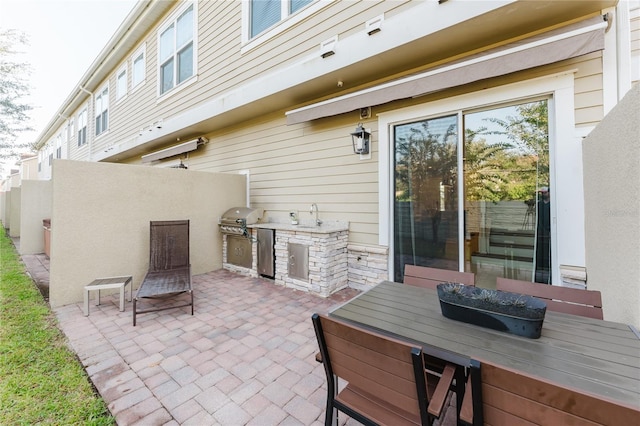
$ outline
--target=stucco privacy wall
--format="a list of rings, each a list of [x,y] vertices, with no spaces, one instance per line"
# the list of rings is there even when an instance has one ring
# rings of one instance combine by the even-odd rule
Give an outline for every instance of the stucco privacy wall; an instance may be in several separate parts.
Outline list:
[[[199,172],[181,169],[162,169],[142,166],[54,160],[52,176],[53,188],[52,228],[50,274],[50,305],[54,307],[82,301],[82,287],[98,277],[132,275],[134,288],[138,287],[148,267],[149,255],[149,221],[190,219],[190,252],[193,275],[222,268],[222,239],[218,229],[218,219],[229,207],[246,205],[246,179],[244,175]]]
[[[10,237],[20,237],[20,227],[21,217],[20,213],[21,205],[21,187],[13,187],[10,193],[11,195],[11,202],[9,212],[9,233]]]
[[[7,216],[8,200],[10,196],[10,192],[0,191],[0,221],[2,221],[3,227],[7,227],[7,219],[6,221]]]
[[[45,181],[31,180],[23,180],[21,187],[21,202],[20,241],[20,254],[35,254],[44,252],[44,242],[43,225],[42,220],[51,217],[52,201],[52,184],[50,180]]]
[[[587,285],[588,289],[602,291],[604,316],[606,320],[628,323],[640,327],[640,126],[638,118],[640,113],[640,85],[636,84],[623,99],[583,141]]]

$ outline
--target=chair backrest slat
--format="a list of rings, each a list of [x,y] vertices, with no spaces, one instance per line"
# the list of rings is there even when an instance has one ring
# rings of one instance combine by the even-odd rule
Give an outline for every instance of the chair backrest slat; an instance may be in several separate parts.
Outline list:
[[[319,321],[328,363],[333,373],[364,393],[383,400],[388,404],[397,407],[399,412],[405,412],[409,418],[420,419],[421,414],[412,354],[413,346],[405,342],[381,335],[323,315],[314,316],[314,322]]]
[[[460,419],[465,424],[476,426],[480,426],[484,424],[483,400],[482,390],[481,367],[481,363],[477,360],[473,359],[469,361],[468,369],[468,373],[464,396],[460,409]]]
[[[570,288],[510,279],[498,277],[496,280],[496,287],[498,290],[530,295],[544,300],[547,304],[547,309],[553,311],[566,313],[598,319],[603,319],[603,315],[601,293],[598,291]]]
[[[473,273],[439,269],[434,268],[407,264],[406,263],[404,271],[404,283],[407,284],[421,287],[435,289],[438,284],[445,282],[456,282],[471,286],[475,286],[475,276]]]
[[[618,425],[637,424],[638,416],[637,408],[619,405],[607,400],[598,398],[587,392],[577,392],[575,388],[566,388],[534,376],[483,360],[481,370],[481,387],[484,418],[487,424],[518,424],[522,422],[553,425],[568,424],[609,424]]]

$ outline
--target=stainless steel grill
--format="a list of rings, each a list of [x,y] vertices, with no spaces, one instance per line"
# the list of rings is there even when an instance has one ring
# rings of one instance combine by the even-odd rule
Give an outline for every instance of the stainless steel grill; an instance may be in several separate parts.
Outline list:
[[[247,230],[247,225],[252,225],[259,221],[263,215],[263,208],[235,207],[226,211],[219,220],[220,231],[226,234],[250,236]]]

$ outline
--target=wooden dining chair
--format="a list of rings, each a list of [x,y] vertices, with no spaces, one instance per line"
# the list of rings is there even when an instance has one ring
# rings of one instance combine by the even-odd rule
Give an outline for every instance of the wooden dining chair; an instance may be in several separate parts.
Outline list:
[[[556,286],[498,277],[496,280],[496,286],[497,290],[505,291],[533,296],[544,300],[547,305],[548,310],[576,315],[603,320],[602,300],[600,291],[587,290]]]
[[[383,335],[325,315],[313,314],[312,319],[327,379],[327,396],[325,426],[336,424],[339,410],[361,423],[367,425],[431,425],[435,416],[429,413],[442,413],[447,393],[454,376],[454,371],[450,369],[445,373],[435,387],[432,399],[428,399],[424,359],[422,349],[407,342]],[[347,385],[343,387],[338,386],[338,379],[346,381]],[[443,394],[443,401],[437,400]]]
[[[462,405],[461,421],[466,424],[477,425],[487,424],[499,426],[524,425],[566,425],[570,424],[591,425],[638,425],[638,412],[636,407],[616,404],[612,400],[599,398],[590,393],[573,387],[561,386],[533,374],[488,361],[483,359],[474,370],[473,363],[470,369],[471,387],[467,389]],[[467,417],[470,404],[473,417]]]
[[[455,282],[471,286],[475,286],[475,277],[474,273],[454,271],[414,265],[406,264],[404,271],[404,283],[420,287],[435,289],[438,284],[445,282]]]
[[[427,392],[428,400],[431,401],[428,412],[432,419],[441,418],[447,398],[452,391],[456,395],[456,418],[460,419],[461,402],[464,395],[466,382],[465,375],[471,360],[467,357],[432,346],[423,346],[422,348],[425,367],[425,372],[427,384]],[[448,388],[444,385],[448,383]]]
[[[482,390],[481,363],[477,360],[472,360],[469,361],[468,372],[463,400],[460,404],[460,412],[459,419],[462,424],[472,426],[483,426],[484,421]]]

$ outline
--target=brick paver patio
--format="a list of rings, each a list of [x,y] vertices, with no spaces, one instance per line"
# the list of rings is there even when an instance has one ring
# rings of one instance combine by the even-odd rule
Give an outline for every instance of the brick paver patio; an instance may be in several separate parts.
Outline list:
[[[120,425],[142,424],[147,425],[178,424],[191,425],[307,425],[323,423],[326,392],[324,370],[314,359],[317,346],[310,318],[313,312],[323,312],[357,294],[356,290],[346,289],[327,299],[276,286],[270,281],[246,277],[222,270],[194,277],[195,313],[192,317],[187,307],[139,315],[137,327],[132,326],[131,304],[127,303],[125,312],[119,312],[117,295],[104,297],[101,306],[92,307],[90,317],[83,316],[81,303],[54,309],[61,326],[91,379]]]
[[[326,379],[322,365],[316,362],[314,356],[318,349],[310,317],[315,312],[325,312],[359,294],[355,289],[344,289],[326,299],[273,284],[270,280],[246,277],[224,270],[219,270],[194,277],[195,314],[191,316],[187,307],[138,315],[138,326],[132,327],[131,303],[127,302],[125,312],[119,312],[118,294],[103,297],[101,306],[92,306],[90,316],[84,317],[81,303],[54,309],[62,329],[98,391],[119,425],[259,425],[323,425],[326,396]],[[44,293],[48,286],[48,262],[43,255],[22,257],[31,275]],[[448,410],[444,425],[455,425],[455,410]],[[359,424],[340,413],[339,424],[355,425]]]

